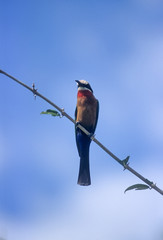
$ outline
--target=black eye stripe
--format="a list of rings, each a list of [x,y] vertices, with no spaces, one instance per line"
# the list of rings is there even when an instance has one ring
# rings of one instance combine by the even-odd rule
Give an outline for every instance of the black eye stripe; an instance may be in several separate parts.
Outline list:
[[[87,88],[93,92],[93,91],[89,84],[84,84],[80,83],[79,87]]]

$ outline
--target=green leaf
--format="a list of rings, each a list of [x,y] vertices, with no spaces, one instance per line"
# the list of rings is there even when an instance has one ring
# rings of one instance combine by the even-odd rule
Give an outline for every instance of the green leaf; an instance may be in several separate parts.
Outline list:
[[[60,113],[59,113],[55,110],[48,109],[45,113],[44,111],[40,113],[43,114],[50,114],[52,116],[61,116]]]
[[[149,189],[149,186],[144,184],[137,184],[133,185],[127,188],[124,192],[125,194],[126,191],[135,189],[136,190],[142,190]]]

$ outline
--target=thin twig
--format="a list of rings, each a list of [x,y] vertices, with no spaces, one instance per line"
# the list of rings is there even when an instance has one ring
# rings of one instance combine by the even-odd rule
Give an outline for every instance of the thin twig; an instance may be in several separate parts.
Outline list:
[[[152,182],[145,178],[128,165],[128,163],[129,155],[126,159],[122,160],[121,160],[116,156],[102,144],[96,139],[94,135],[91,137],[92,141],[93,141],[100,147],[115,160],[125,168],[123,169],[126,169],[143,181],[152,189],[152,188],[158,192],[162,195],[163,195],[163,190],[162,190],[159,188]],[[72,122],[75,124],[76,124],[75,120],[64,111],[64,109],[59,107],[51,101],[38,92],[36,88],[35,90],[35,86],[34,83],[32,88],[23,83],[7,73],[1,70],[0,69],[0,73],[1,73],[12,79],[23,86],[24,87],[31,91],[35,96],[38,96],[43,99],[59,111],[60,111],[61,114],[67,118]],[[85,134],[90,136],[90,134],[82,125],[78,124],[78,126]]]

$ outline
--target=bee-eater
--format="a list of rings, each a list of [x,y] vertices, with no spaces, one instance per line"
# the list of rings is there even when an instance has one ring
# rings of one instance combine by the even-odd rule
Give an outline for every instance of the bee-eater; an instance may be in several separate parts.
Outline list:
[[[91,137],[94,133],[96,128],[98,118],[99,108],[99,104],[98,100],[94,97],[92,88],[88,82],[84,80],[76,80],[78,88],[77,98],[77,102],[75,114],[76,127],[75,128],[76,142],[80,159],[80,163],[78,179],[78,184],[81,185],[86,186],[91,184],[90,174],[89,159],[89,149],[91,141]],[[77,127],[79,123],[80,124],[90,133],[90,136],[86,135],[81,129]]]

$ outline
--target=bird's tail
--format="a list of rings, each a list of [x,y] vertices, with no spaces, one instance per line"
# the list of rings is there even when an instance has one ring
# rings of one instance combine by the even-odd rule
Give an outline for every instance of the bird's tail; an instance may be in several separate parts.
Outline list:
[[[84,156],[80,157],[80,165],[78,179],[78,184],[83,186],[87,186],[91,184],[90,172],[89,161],[89,154],[86,156]]]

